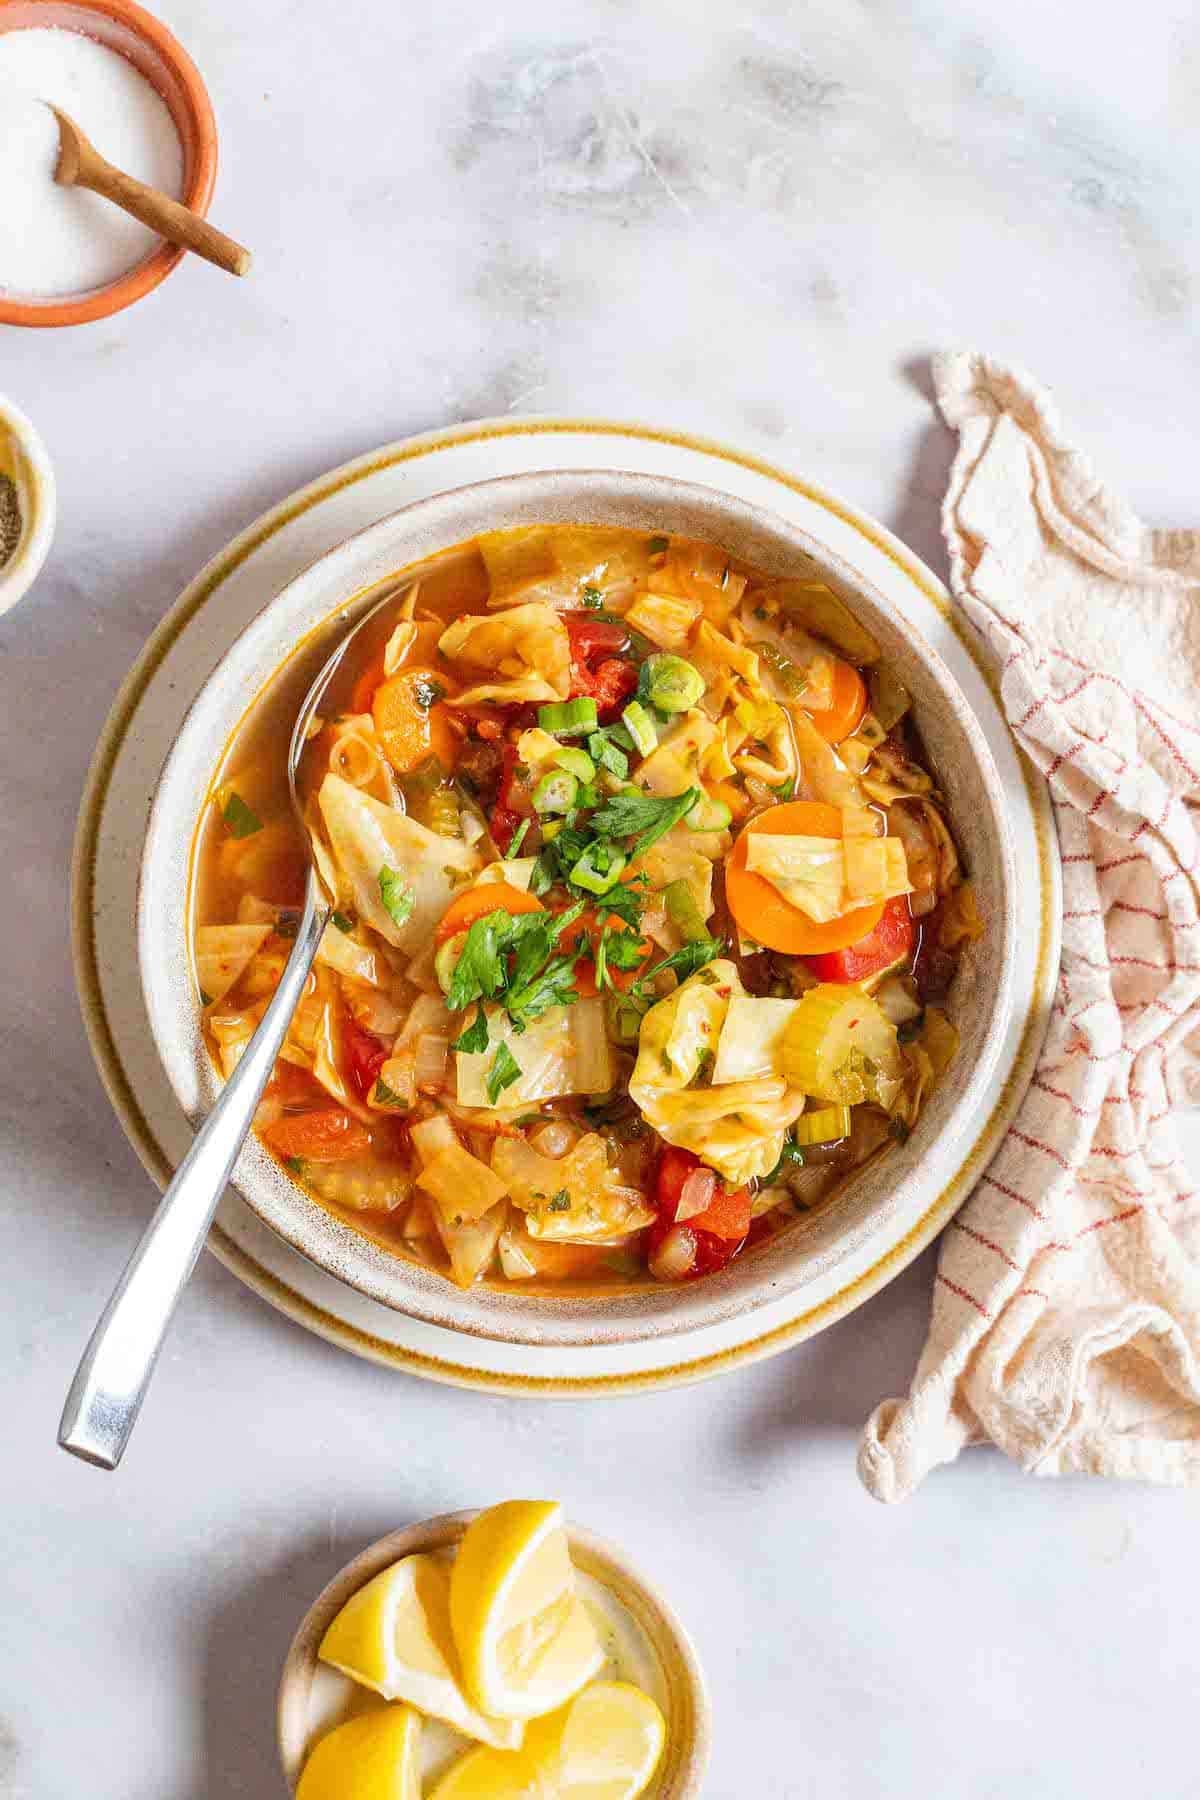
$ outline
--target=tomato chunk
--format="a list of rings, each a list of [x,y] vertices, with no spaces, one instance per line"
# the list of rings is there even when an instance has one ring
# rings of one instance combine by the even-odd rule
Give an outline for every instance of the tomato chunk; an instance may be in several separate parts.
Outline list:
[[[693,1264],[687,1275],[692,1276],[714,1273],[727,1265],[743,1247],[750,1228],[751,1197],[748,1188],[729,1193],[719,1187],[716,1196],[704,1212],[686,1221],[697,1243]],[[676,1221],[676,1214],[685,1184],[692,1173],[705,1166],[693,1152],[667,1145],[660,1154],[656,1172],[654,1198],[660,1215],[647,1229],[644,1240],[647,1256],[652,1257]]]
[[[268,1146],[276,1155],[285,1160],[293,1158],[326,1163],[355,1159],[366,1155],[371,1150],[371,1135],[365,1126],[344,1108],[327,1108],[323,1110],[283,1117],[260,1134]]]
[[[373,1087],[380,1068],[390,1053],[389,1045],[347,1015],[342,1025],[342,1044],[352,1083],[361,1098],[365,1099]]]
[[[521,820],[535,818],[530,784],[518,775],[519,759],[515,744],[509,742],[503,750],[504,761],[495,804],[489,818],[490,833],[502,855],[507,853]]]
[[[807,968],[823,982],[860,982],[878,973],[911,953],[916,938],[916,927],[910,913],[906,896],[896,896],[885,903],[882,914],[873,930],[854,944],[842,949],[807,956],[803,959]]]
[[[636,666],[621,655],[629,646],[629,634],[623,624],[578,614],[565,618],[570,641],[572,674],[569,698],[590,697],[596,700],[598,717],[603,721],[610,719],[637,687],[638,673]]]

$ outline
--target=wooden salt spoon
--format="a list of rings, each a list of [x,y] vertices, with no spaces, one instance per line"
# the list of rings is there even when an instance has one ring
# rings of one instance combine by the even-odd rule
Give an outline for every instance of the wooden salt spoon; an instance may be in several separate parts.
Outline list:
[[[60,148],[55,178],[60,185],[82,187],[103,196],[169,241],[186,248],[233,275],[244,276],[251,266],[252,253],[177,201],[116,168],[100,155],[80,127],[58,107],[51,107],[59,122]]]

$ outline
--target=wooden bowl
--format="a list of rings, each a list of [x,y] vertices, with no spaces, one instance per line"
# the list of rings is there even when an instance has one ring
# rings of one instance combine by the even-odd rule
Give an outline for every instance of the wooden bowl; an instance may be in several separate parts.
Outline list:
[[[571,1555],[576,1568],[608,1589],[645,1638],[661,1673],[661,1695],[667,1730],[666,1751],[647,1800],[698,1800],[710,1749],[710,1711],[702,1673],[692,1641],[665,1600],[620,1551],[575,1526],[567,1524]],[[354,1593],[395,1561],[414,1553],[444,1550],[456,1545],[476,1513],[467,1511],[436,1517],[387,1535],[366,1549],[336,1575],[314,1602],[299,1627],[283,1665],[277,1702],[277,1737],[282,1768],[290,1792],[295,1788],[311,1738],[310,1711],[319,1647],[332,1620]]]
[[[182,144],[184,172],[183,204],[201,216],[206,214],[214,190],[217,161],[216,125],[209,96],[195,64],[168,29],[133,0],[0,0],[0,32],[49,27],[79,31],[125,56],[150,83],[167,106]],[[40,327],[55,327],[85,323],[116,314],[157,287],[177,265],[186,251],[164,242],[141,262],[110,283],[76,296],[16,299],[0,293],[0,323]]]

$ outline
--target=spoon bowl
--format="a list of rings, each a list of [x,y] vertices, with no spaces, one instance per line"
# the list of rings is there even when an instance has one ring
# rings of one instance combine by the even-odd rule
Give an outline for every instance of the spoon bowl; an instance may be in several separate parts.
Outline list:
[[[85,1350],[66,1399],[57,1438],[61,1449],[109,1471],[117,1467],[133,1430],[173,1313],[202,1247],[300,999],[334,905],[334,896],[323,889],[316,857],[311,857],[302,912],[293,947],[272,1000],[210,1115],[204,1123],[133,1252]],[[322,667],[300,707],[290,741],[287,770],[291,803],[307,835],[309,830],[297,787],[299,766],[317,708],[354,639],[384,608],[396,604],[409,584],[388,577],[383,590],[339,642]]]

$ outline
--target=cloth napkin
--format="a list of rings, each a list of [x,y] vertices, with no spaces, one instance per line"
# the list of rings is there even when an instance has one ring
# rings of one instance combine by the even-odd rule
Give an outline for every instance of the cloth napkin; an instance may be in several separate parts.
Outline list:
[[[868,1423],[859,1450],[859,1475],[875,1498],[896,1501],[967,1445],[989,1440],[1033,1474],[1080,1471],[1182,1484],[1200,1481],[1200,1202],[1179,1155],[1171,1107],[1200,1102],[1200,856],[1200,532],[1148,530],[1068,440],[1049,397],[1026,375],[971,352],[934,359],[939,409],[960,438],[942,515],[956,601],[993,656],[1004,707],[1019,744],[1048,781],[1062,854],[1064,895],[1062,964],[1048,1035],[1029,1091],[992,1164],[942,1238],[928,1338],[907,1399],[882,1403]]]

